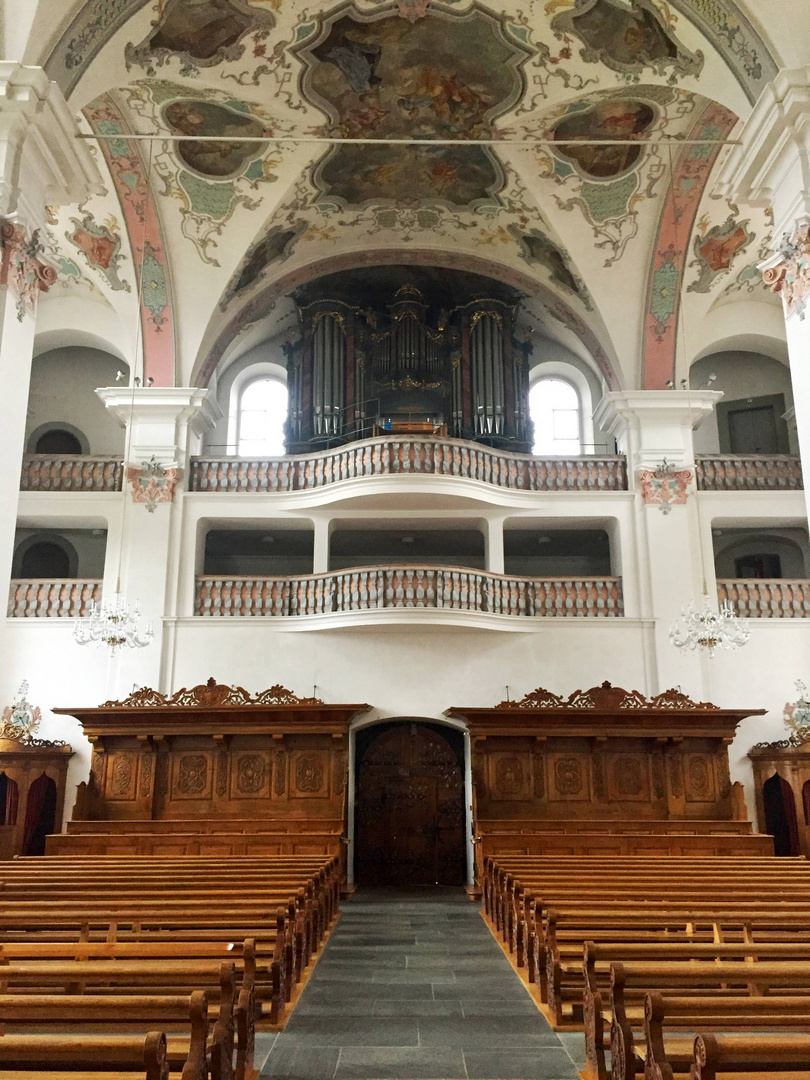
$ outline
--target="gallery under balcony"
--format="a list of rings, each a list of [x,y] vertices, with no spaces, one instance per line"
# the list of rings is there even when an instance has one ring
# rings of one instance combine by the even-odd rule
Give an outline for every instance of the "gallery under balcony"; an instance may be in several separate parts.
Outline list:
[[[17,528],[7,609],[7,616],[15,618],[69,618],[86,614],[92,603],[100,600],[107,539],[106,529],[43,529]]]
[[[719,602],[728,601],[740,617],[755,619],[810,619],[810,545],[806,527],[759,528],[715,526],[712,531]]]

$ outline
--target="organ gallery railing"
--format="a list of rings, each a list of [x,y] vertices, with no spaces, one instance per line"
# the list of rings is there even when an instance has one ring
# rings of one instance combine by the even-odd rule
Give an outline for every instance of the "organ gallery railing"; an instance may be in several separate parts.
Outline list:
[[[735,491],[750,490],[798,490],[803,488],[801,461],[798,456],[780,455],[696,455],[696,470],[697,486],[699,490],[718,491],[731,490]]]
[[[7,615],[11,617],[43,618],[85,616],[91,604],[101,599],[102,583],[101,579],[65,580],[31,579],[11,579]]]
[[[616,617],[624,615],[621,578],[530,578],[502,576],[464,569],[410,566],[366,568],[286,578],[272,577],[237,578],[220,576],[202,576],[197,579],[195,614],[202,616],[293,616],[392,609],[439,609],[524,617]]]
[[[373,439],[310,455],[269,459],[219,458],[199,457],[192,460],[190,490],[200,492],[288,492],[313,489],[363,477],[401,475],[428,475],[457,477],[474,480],[502,488],[532,491],[574,491],[627,490],[626,459],[616,456],[575,457],[564,459],[547,459],[499,451],[458,440]]]
[[[121,490],[122,484],[123,464],[121,460],[87,455],[69,457],[40,454],[25,454],[23,460],[20,487],[21,491],[76,492],[116,492]]]
[[[718,601],[729,600],[738,616],[749,618],[810,618],[810,579],[717,579]]]

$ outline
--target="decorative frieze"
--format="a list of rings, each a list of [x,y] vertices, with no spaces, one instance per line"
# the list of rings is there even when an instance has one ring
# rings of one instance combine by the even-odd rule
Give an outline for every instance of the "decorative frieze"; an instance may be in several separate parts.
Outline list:
[[[729,601],[740,618],[810,618],[810,579],[717,579],[718,602]]]
[[[75,492],[116,492],[122,489],[123,464],[121,460],[87,455],[66,457],[41,454],[25,454],[23,460],[20,483],[20,491]]]
[[[502,488],[529,491],[574,491],[627,490],[625,459],[617,456],[548,459],[504,452],[460,440],[388,440],[374,439],[354,443],[340,449],[302,456],[262,459],[198,457],[192,460],[190,490],[197,492],[286,492],[311,490],[358,478],[400,475],[425,475],[458,477]]]
[[[386,609],[440,609],[522,617],[616,617],[624,615],[621,578],[539,579],[515,578],[464,570],[408,566],[363,569],[292,578],[260,577],[243,579],[208,576],[198,577],[195,614],[205,616],[283,616],[318,615]]]

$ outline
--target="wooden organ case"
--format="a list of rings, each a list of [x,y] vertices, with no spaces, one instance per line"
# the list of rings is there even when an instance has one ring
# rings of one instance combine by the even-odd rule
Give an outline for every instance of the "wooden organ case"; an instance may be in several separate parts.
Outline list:
[[[379,310],[363,309],[339,300],[321,298],[300,307],[302,339],[286,348],[289,380],[288,452],[293,453],[378,435],[429,434],[474,440],[527,452],[531,446],[531,426],[528,415],[528,346],[514,339],[514,305],[499,299],[477,299],[435,315],[418,288],[407,283],[396,291],[390,304]]]
[[[104,834],[104,850],[133,849],[148,854],[150,836],[160,839],[160,851],[192,854],[215,847],[234,852],[296,853],[321,843],[328,853],[338,853],[346,825],[349,725],[354,716],[368,710],[368,704],[327,705],[317,698],[300,698],[279,685],[254,696],[242,689],[210,681],[167,697],[145,687],[123,701],[110,701],[97,708],[54,709],[78,719],[93,747],[90,780],[80,785],[67,837],[50,837],[48,851],[98,850],[88,843],[83,849],[70,839],[79,835]]]

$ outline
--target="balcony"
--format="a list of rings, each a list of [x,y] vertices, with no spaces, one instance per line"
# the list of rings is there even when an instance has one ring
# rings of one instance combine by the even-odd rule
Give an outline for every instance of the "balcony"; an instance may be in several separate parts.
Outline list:
[[[201,616],[260,616],[283,617],[399,609],[444,610],[518,617],[619,617],[623,615],[622,579],[614,577],[567,579],[509,577],[462,569],[410,566],[355,569],[324,574],[289,577],[228,578],[220,576],[197,577],[195,614]]]
[[[428,438],[424,439],[405,438],[401,439],[369,439],[337,449],[302,456],[257,460],[234,457],[196,457],[191,463],[190,490],[197,492],[263,492],[284,493],[314,490],[341,482],[362,478],[401,475],[449,476],[472,480],[499,488],[536,492],[567,491],[622,491],[627,489],[626,463],[622,456],[599,456],[547,459],[505,452],[461,440]]]
[[[746,618],[769,619],[789,619],[810,618],[810,579],[717,579],[718,601],[729,601],[738,615]]]
[[[25,454],[23,460],[20,484],[20,491],[65,492],[119,492],[122,488],[123,462],[119,459],[86,455],[67,457],[42,454]]]
[[[65,618],[82,616],[88,613],[91,604],[101,599],[102,579],[76,579],[62,580],[30,579],[26,580],[12,579],[10,584],[7,616],[19,618]]]
[[[801,462],[799,456],[779,455],[696,455],[696,477],[698,489],[706,491],[725,491],[768,490],[775,491],[804,489]]]

